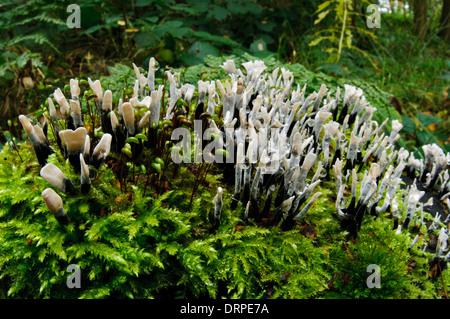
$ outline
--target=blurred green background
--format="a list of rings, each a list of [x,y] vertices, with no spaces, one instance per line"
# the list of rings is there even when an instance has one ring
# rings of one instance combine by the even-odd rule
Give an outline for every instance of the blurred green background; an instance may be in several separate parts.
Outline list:
[[[67,9],[71,1],[20,0],[1,2],[0,8],[0,143],[5,143],[13,137],[22,139],[21,129],[16,116],[37,110],[56,87],[64,87],[71,78],[96,78],[109,75],[121,65],[131,66],[132,61],[139,66],[147,67],[149,58],[153,56],[159,61],[161,70],[166,65],[175,68],[183,68],[203,64],[206,57],[218,57],[246,53],[261,59],[274,58],[284,64],[300,64],[314,74],[321,74],[353,83],[363,80],[374,85],[389,96],[389,103],[400,115],[404,126],[403,137],[408,148],[417,150],[425,143],[437,143],[450,152],[450,123],[448,94],[450,75],[449,41],[450,37],[450,0],[373,1],[359,0],[304,1],[284,0],[268,1],[230,0],[226,1],[208,0],[167,1],[157,0],[116,1],[84,0],[75,2],[80,7],[81,28],[69,28],[67,22],[73,12]],[[372,22],[378,11],[380,15],[379,28],[370,28],[368,22]],[[371,4],[379,5],[376,13]]]

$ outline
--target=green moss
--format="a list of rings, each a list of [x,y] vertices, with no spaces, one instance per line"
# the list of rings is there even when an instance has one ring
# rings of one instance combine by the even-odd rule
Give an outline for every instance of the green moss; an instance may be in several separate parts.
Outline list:
[[[61,227],[46,208],[40,194],[49,185],[38,174],[38,164],[33,162],[33,150],[26,144],[21,144],[19,148],[23,159],[30,162],[29,166],[20,164],[7,147],[0,154],[4,160],[0,170],[2,212],[0,225],[2,253],[0,266],[2,284],[8,286],[7,297],[57,298],[144,297],[168,296],[172,297],[207,296],[211,297],[224,296],[239,298],[260,296],[267,289],[275,287],[277,296],[290,297],[310,297],[324,288],[329,277],[323,268],[326,261],[325,248],[315,248],[313,241],[303,236],[299,231],[283,232],[277,229],[272,230],[249,225],[240,230],[236,227],[241,219],[235,213],[225,209],[222,225],[216,233],[209,233],[207,215],[212,206],[212,188],[204,187],[195,201],[192,210],[185,210],[187,197],[182,194],[190,192],[190,188],[168,192],[156,198],[144,196],[142,188],[133,186],[130,190],[131,198],[121,196],[114,174],[103,167],[99,176],[92,184],[92,190],[88,195],[71,197],[62,194],[65,208],[72,222],[65,228]],[[82,279],[82,289],[67,289],[66,282],[69,274],[65,270],[69,264],[77,264],[81,267]],[[60,165],[58,155],[52,155],[48,161]],[[289,279],[281,280],[280,276],[288,272],[292,273]],[[63,167],[63,171],[76,182],[76,177]],[[217,177],[209,176],[208,183],[217,183]],[[181,174],[191,174],[183,169]]]
[[[409,251],[412,240],[410,233],[396,235],[392,228],[392,220],[382,216],[373,221],[364,223],[357,241],[345,243],[334,247],[330,253],[330,257],[336,269],[333,282],[333,291],[350,298],[395,299],[437,298],[436,292],[433,288],[433,284],[427,277],[427,267],[426,260],[431,256],[425,256],[414,247]],[[371,287],[367,282],[374,282],[369,277],[374,271],[367,268],[371,265],[377,265],[380,269],[380,287]]]

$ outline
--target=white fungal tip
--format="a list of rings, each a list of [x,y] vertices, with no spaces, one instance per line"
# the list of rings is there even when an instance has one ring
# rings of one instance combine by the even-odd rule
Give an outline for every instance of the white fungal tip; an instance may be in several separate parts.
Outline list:
[[[108,133],[105,133],[102,137],[100,141],[94,149],[93,154],[94,157],[98,160],[104,160],[108,155],[110,151],[111,142],[112,140],[112,135]]]
[[[124,102],[122,106],[122,113],[125,125],[126,125],[128,132],[130,135],[134,135],[135,131],[134,114],[134,109],[130,102]]]
[[[75,100],[70,100],[70,108],[72,112],[72,115],[79,115],[81,114],[81,110],[79,102]]]
[[[111,126],[114,131],[118,128],[119,124],[119,122],[116,115],[114,111],[111,111],[110,114]]]
[[[52,99],[50,97],[46,100],[48,101],[49,109],[49,113],[52,118],[52,119],[56,120],[57,118],[57,112]]]
[[[53,186],[59,190],[64,192],[64,187],[63,182],[65,177],[63,173],[58,167],[51,163],[49,163],[40,169],[40,176],[43,178]]]
[[[54,190],[50,188],[46,188],[42,193],[42,196],[45,203],[50,212],[56,216],[60,216],[64,215],[63,203],[61,198]]]
[[[89,77],[88,80],[88,81],[91,88],[93,92],[96,96],[98,100],[102,100],[103,98],[103,92],[100,81],[98,80],[97,80],[93,82],[92,81]]]
[[[30,120],[24,115],[19,115],[19,117],[18,118],[27,134],[32,134],[33,130],[33,126],[31,124]]]
[[[106,90],[103,97],[102,109],[107,112],[111,111],[112,109],[112,102],[113,98],[112,95],[112,91],[110,90]]]
[[[78,83],[79,81],[75,79],[70,79],[69,86],[70,84],[70,90],[72,98],[77,98],[79,96],[80,92],[79,84]]]
[[[150,117],[151,113],[150,111],[147,111],[142,117],[139,122],[138,125],[138,130],[141,131],[148,122]]]
[[[60,131],[60,136],[62,141],[64,139],[68,152],[73,154],[83,152],[84,147],[86,140],[87,130],[83,127],[79,127],[74,131],[69,129],[67,130]]]

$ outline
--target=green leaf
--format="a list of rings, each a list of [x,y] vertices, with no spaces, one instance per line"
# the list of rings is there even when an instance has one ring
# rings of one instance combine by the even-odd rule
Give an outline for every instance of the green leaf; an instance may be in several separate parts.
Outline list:
[[[214,4],[212,8],[212,10],[210,10],[210,13],[216,20],[221,21],[225,20],[226,19],[228,15],[228,11],[224,8],[218,5]]]
[[[198,11],[197,9],[189,7],[189,6],[182,4],[178,4],[176,5],[171,7],[173,10],[178,11],[182,11],[192,15],[196,14]]]
[[[426,130],[420,130],[416,132],[418,140],[422,144],[428,144],[431,139],[432,139],[432,134],[431,136],[430,131]]]
[[[444,143],[444,151],[448,153],[449,151],[450,153],[450,143],[446,143],[445,145]]]
[[[195,55],[196,54],[190,53],[186,53],[181,55],[180,55],[179,59],[185,64],[189,66],[202,65],[200,64],[204,61]]]
[[[155,35],[156,34],[150,31],[142,31],[144,32],[139,32],[135,34],[133,38],[139,48],[143,48],[150,47],[154,46],[159,39],[159,37]]]
[[[322,11],[330,5],[332,1],[326,1],[322,3],[318,6],[318,7],[315,13],[315,14]]]
[[[184,36],[188,35],[192,33],[192,29],[188,27],[178,27],[180,28],[175,28],[169,29],[168,33],[175,37],[181,38]]]
[[[203,58],[207,56],[208,55],[218,56],[220,54],[219,53],[218,49],[211,45],[210,43],[202,41],[196,41],[191,47],[188,52],[193,54],[199,58]]]
[[[168,33],[172,35],[172,31],[174,34],[180,34],[184,35],[186,33],[190,30],[189,28],[185,28],[181,31],[177,31],[178,27],[179,29],[183,24],[183,22],[179,20],[169,20],[154,29],[153,32],[157,37],[161,37],[165,34]]]
[[[318,18],[314,21],[314,25],[318,24],[321,21],[327,16],[330,11],[331,10],[327,10],[322,12],[318,15]]]
[[[440,118],[436,117],[422,113],[417,113],[416,116],[421,125],[425,126],[424,127],[441,122],[443,120]]]
[[[407,116],[402,115],[401,118],[402,119],[401,121],[403,126],[402,131],[405,132],[409,133],[411,132],[415,132],[417,127],[416,124],[413,119]]]
[[[312,46],[314,46],[321,42],[321,41],[330,38],[328,37],[318,37],[316,38],[307,45]]]
[[[261,39],[254,41],[250,46],[250,51],[255,52],[263,51],[267,50],[267,46],[265,42]]]

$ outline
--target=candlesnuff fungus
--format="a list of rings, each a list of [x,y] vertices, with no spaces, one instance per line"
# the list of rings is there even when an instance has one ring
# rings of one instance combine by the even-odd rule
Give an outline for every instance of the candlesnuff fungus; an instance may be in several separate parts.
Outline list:
[[[393,120],[391,124],[392,124],[392,129],[390,135],[388,139],[388,142],[390,145],[395,143],[399,137],[398,134],[403,127],[403,125],[397,120]]]
[[[151,113],[150,116],[150,123],[153,124],[157,124],[160,119],[160,114],[161,100],[163,93],[164,86],[160,84],[157,91],[152,91],[151,94],[151,101],[149,109]]]
[[[60,107],[59,110],[60,110],[60,114],[63,119],[66,119],[70,111],[70,107],[65,97],[60,88],[57,88],[54,92],[53,96]]]
[[[43,167],[46,163],[48,156],[55,152],[50,147],[49,142],[46,137],[41,127],[37,124],[33,126],[28,118],[24,115],[20,115],[19,119],[29,139],[32,144],[35,151],[36,156],[41,167]]]
[[[95,99],[95,103],[98,111],[99,109],[99,112],[102,108],[103,94],[103,90],[101,86],[101,84],[99,80],[95,80],[94,82],[89,78],[88,77],[88,82],[96,98]]]
[[[412,220],[416,211],[416,207],[420,199],[425,193],[424,191],[419,191],[416,186],[417,185],[413,185],[413,186],[410,190],[407,201],[407,208],[406,215],[403,228],[408,228],[409,224]]]
[[[121,150],[125,143],[125,136],[119,126],[119,121],[114,111],[109,112],[110,116],[112,135],[111,148],[114,152],[118,153]]]
[[[108,115],[111,113],[112,109],[112,101],[113,99],[111,90],[106,90],[104,94],[103,99],[102,106],[100,114],[101,122],[102,129],[104,133],[112,133],[112,126],[111,119],[108,119]]]
[[[90,142],[90,138],[88,134],[86,134],[86,136],[83,150],[82,155],[85,161],[85,162],[89,163],[90,161],[90,146],[91,148]]]
[[[127,129],[127,137],[129,137],[135,135],[135,126],[134,109],[130,102],[124,102],[122,106],[122,113],[124,122]]]
[[[214,209],[212,216],[212,221],[213,229],[217,229],[219,227],[221,218],[223,203],[223,190],[220,186],[219,188],[218,186],[217,193],[213,199]]]
[[[138,132],[140,132],[144,129],[148,122],[151,114],[151,111],[146,111],[139,121],[137,126],[138,128]]]
[[[107,133],[105,134],[104,134],[99,142],[94,149],[92,155],[92,165],[96,168],[98,169],[101,164],[106,158],[110,152],[112,137],[112,135]]]
[[[80,174],[81,191],[83,194],[87,194],[89,191],[91,187],[90,173],[89,169],[84,160],[84,158],[82,154],[80,154],[81,173]]]
[[[274,218],[271,220],[272,224],[276,225],[281,221],[286,219],[289,212],[292,206],[292,204],[295,198],[295,196],[291,196],[282,202],[280,206],[277,209],[274,214]]]
[[[48,104],[49,114],[53,121],[57,121],[58,117],[57,112],[52,99],[49,97],[48,99],[47,97]]]
[[[79,154],[83,153],[86,141],[87,131],[84,127],[80,127],[75,130],[68,129],[59,132],[59,136],[60,136],[66,149],[68,159],[71,164],[76,172],[80,173],[80,165]]]
[[[70,119],[68,125],[69,128],[74,129],[78,128],[83,126],[82,116],[79,101],[75,100],[70,100],[70,111],[71,109],[70,115]]]
[[[46,188],[42,193],[42,197],[47,207],[61,225],[66,225],[69,223],[69,219],[64,209],[62,200],[61,198],[54,190],[50,188]]]
[[[75,79],[70,79],[69,83],[71,95],[71,99],[76,101],[79,99],[80,89],[79,85],[79,81]]]
[[[300,218],[304,216],[314,203],[322,193],[320,192],[316,192],[318,193],[315,193],[307,204],[302,210],[299,214],[298,214],[292,219],[295,221],[299,220]]]
[[[237,152],[235,170],[235,185],[233,197],[232,196],[230,207],[231,209],[235,209],[237,206],[241,192],[241,187],[242,173],[244,157],[243,152],[244,145],[241,142],[237,147]]]
[[[135,86],[137,86],[135,90],[135,93],[138,89],[139,86],[140,94],[143,95],[144,86],[148,84],[148,78],[147,78],[142,74],[141,74],[139,69],[133,62],[132,64],[133,68],[135,72],[137,79],[135,82]]]
[[[448,230],[444,225],[439,231],[437,237],[437,241],[436,245],[434,258],[432,258],[429,262],[430,269],[429,273],[430,277],[435,279],[441,275],[442,271],[447,268],[447,264],[450,258],[450,251],[446,251],[448,243],[449,236],[448,235]],[[443,258],[442,256],[445,252],[446,254]]]
[[[155,90],[155,80],[156,62],[155,60],[152,56],[149,61],[148,75],[147,80],[148,87],[151,93],[152,92]]]
[[[40,175],[55,188],[64,193],[69,194],[75,195],[78,193],[75,187],[69,178],[67,178],[59,168],[51,163],[47,163],[40,171]]]

